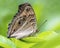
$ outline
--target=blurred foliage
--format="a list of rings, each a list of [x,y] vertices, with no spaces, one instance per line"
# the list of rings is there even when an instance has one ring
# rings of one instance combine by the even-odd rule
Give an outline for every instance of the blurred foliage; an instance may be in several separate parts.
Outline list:
[[[60,0],[0,0],[0,48],[60,48]],[[37,34],[37,35],[33,37],[33,36],[25,38],[21,39],[23,40],[18,40],[14,38],[9,39],[6,37],[7,35],[8,28],[7,30],[8,26],[8,25],[11,21],[13,17],[17,12],[18,10],[18,6],[23,3],[27,3],[26,2],[31,4],[35,12],[37,20],[37,26],[38,30],[40,30]],[[45,20],[46,20],[48,21],[44,23]]]

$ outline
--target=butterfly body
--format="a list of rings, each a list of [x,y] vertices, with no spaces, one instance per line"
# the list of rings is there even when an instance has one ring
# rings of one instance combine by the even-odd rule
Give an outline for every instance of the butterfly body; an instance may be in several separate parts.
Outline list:
[[[14,17],[8,28],[8,37],[14,37],[18,39],[20,39],[24,37],[26,37],[36,32],[37,29],[36,28],[37,24],[36,26],[36,17],[34,11],[35,10],[33,10],[31,5],[27,3],[22,4],[20,5],[17,13]]]

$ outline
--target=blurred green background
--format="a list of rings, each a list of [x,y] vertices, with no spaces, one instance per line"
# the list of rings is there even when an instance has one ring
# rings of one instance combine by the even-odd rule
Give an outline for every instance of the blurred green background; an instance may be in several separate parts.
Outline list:
[[[0,48],[4,47],[5,48],[60,48],[60,0],[0,0],[0,45],[1,47]],[[21,4],[26,3],[26,2],[31,4],[35,12],[37,21],[37,29],[40,30],[36,37],[28,37],[23,39],[25,42],[19,40],[13,39],[9,40],[11,39],[7,39],[8,24],[10,23],[13,17],[17,12],[18,10],[18,6]],[[46,20],[48,21],[44,23],[44,24],[42,23]]]

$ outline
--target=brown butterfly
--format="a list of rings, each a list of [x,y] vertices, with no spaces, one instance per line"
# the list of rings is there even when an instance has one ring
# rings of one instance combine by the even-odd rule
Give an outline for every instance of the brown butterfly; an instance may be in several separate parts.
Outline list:
[[[37,27],[36,21],[36,17],[34,11],[32,7],[29,3],[25,3],[20,5],[19,4],[19,8],[17,13],[14,17],[8,28],[8,38],[14,37],[15,38],[20,39],[24,37],[26,37],[30,35],[35,33],[37,29],[36,25]]]

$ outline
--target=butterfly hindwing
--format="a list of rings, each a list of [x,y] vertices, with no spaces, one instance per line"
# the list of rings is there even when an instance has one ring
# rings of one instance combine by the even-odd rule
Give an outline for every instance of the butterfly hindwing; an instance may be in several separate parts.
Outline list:
[[[8,33],[8,37],[14,37],[20,39],[27,36],[31,35],[31,34],[36,32],[36,19],[35,15],[34,10],[33,10],[31,5],[27,3],[23,3],[25,4],[21,4],[19,7],[18,12],[14,17],[10,25],[9,24]]]

